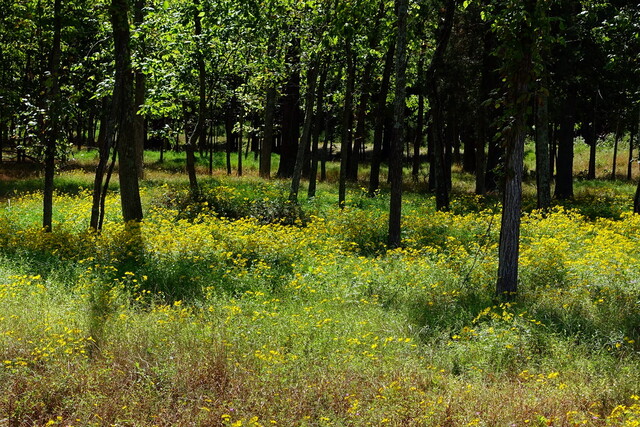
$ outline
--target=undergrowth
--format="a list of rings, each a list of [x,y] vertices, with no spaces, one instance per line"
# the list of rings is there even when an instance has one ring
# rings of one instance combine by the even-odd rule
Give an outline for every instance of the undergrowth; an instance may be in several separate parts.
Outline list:
[[[372,200],[355,188],[344,211],[333,206],[334,191],[324,186],[316,198],[293,205],[286,201],[282,184],[217,177],[203,184],[201,195],[196,200],[180,185],[155,185],[144,188],[145,220],[138,226],[119,223],[117,194],[108,196],[106,224],[101,234],[86,231],[91,197],[87,191],[57,194],[54,230],[45,234],[39,227],[40,193],[15,194],[0,211],[0,419],[11,425],[576,425],[636,425],[640,417],[637,380],[640,322],[637,313],[640,290],[636,275],[640,262],[640,217],[626,212],[601,218],[577,209],[558,207],[547,213],[534,211],[523,216],[520,293],[513,303],[500,303],[493,299],[500,215],[496,203],[466,195],[452,202],[453,212],[434,212],[432,198],[413,194],[405,199],[402,249],[385,248],[387,213],[383,194]]]

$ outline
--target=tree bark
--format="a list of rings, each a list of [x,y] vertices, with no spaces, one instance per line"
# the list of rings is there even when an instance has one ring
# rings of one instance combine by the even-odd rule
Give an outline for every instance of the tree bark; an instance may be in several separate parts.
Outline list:
[[[287,55],[287,59],[291,72],[285,85],[284,94],[282,101],[282,112],[283,116],[282,127],[282,145],[280,151],[280,160],[277,175],[281,178],[289,178],[292,176],[296,158],[299,138],[301,117],[300,108],[300,72],[299,68],[300,60],[300,42],[297,38],[290,47]]]
[[[345,208],[347,171],[348,167],[348,158],[349,148],[351,144],[351,133],[353,110],[353,97],[355,78],[355,67],[350,38],[345,40],[345,53],[347,65],[347,80],[345,90],[345,95],[342,122],[342,133],[340,154],[341,158],[340,166],[339,187],[339,198],[338,203],[341,208]]]
[[[61,51],[61,0],[55,0],[54,5],[54,35],[49,67],[50,73],[50,85],[49,98],[50,106],[49,111],[50,127],[45,150],[45,170],[43,196],[43,228],[47,231],[52,231],[53,201],[55,162],[56,147],[59,130],[60,103],[59,90],[59,74]]]
[[[522,180],[527,109],[529,105],[529,84],[531,80],[533,33],[530,20],[537,1],[526,0],[524,4],[525,11],[529,17],[528,21],[517,22],[520,29],[517,38],[519,48],[511,58],[504,58],[507,63],[503,72],[508,86],[507,93],[507,106],[510,118],[509,129],[506,133],[505,140],[506,150],[503,203],[499,245],[498,277],[496,287],[496,294],[504,299],[511,300],[517,291],[522,188]],[[510,67],[508,61],[513,61]]]
[[[420,149],[423,143],[424,125],[424,92],[423,81],[418,82],[419,87],[418,100],[418,105],[416,130],[413,147],[412,164],[412,176],[414,181],[417,182],[419,174],[421,162],[420,161]],[[423,48],[420,53],[417,70],[417,75],[422,77],[424,65],[425,48]]]
[[[620,119],[618,119],[616,126],[616,130],[615,134],[613,152],[612,165],[611,176],[611,180],[616,180],[617,164],[617,155],[620,136],[622,127],[621,126]]]
[[[431,129],[432,133],[433,149],[432,158],[433,162],[431,166],[434,170],[436,197],[436,210],[445,211],[449,209],[449,197],[450,163],[447,162],[444,142],[444,128],[443,105],[439,85],[439,79],[444,63],[444,57],[453,27],[454,18],[456,7],[456,0],[447,0],[444,18],[439,25],[436,48],[430,64],[425,74],[425,79],[428,85],[428,93],[431,112],[432,124]],[[444,169],[449,164],[449,173]]]
[[[406,104],[407,32],[408,8],[408,0],[396,0],[397,10],[397,27],[395,69],[395,78],[396,82],[394,100],[394,115],[393,138],[389,169],[391,184],[388,242],[389,248],[398,248],[401,244],[401,219],[403,172],[403,152],[405,125],[404,119]]]
[[[135,107],[134,130],[134,135],[137,173],[139,179],[144,179],[144,166],[143,162],[144,156],[145,132],[145,117],[139,111],[145,102],[146,81],[146,77],[140,68],[134,70],[135,89],[134,102]],[[136,0],[134,8],[134,21],[135,25],[140,26],[144,19],[144,10],[145,0]],[[144,56],[144,35],[140,40],[142,53]]]
[[[559,199],[569,199],[573,197],[573,169],[574,147],[575,105],[576,101],[574,95],[569,93],[563,103],[563,115],[558,136],[556,171],[557,169],[556,178],[555,197]]]
[[[374,129],[373,148],[373,153],[370,172],[369,191],[369,196],[373,197],[376,193],[379,187],[380,173],[380,168],[382,157],[383,134],[385,126],[386,109],[387,103],[387,96],[390,86],[390,79],[393,68],[395,53],[395,42],[392,42],[386,55],[381,84],[377,97],[376,115],[376,120]]]
[[[275,85],[271,85],[267,88],[266,95],[266,101],[264,115],[264,134],[260,154],[260,169],[259,173],[262,178],[269,179],[271,172],[271,156],[273,144],[274,116],[275,118],[276,97],[277,93]]]
[[[301,179],[303,166],[305,162],[305,153],[311,141],[311,130],[314,117],[313,112],[313,107],[315,95],[315,89],[317,77],[317,64],[312,61],[307,71],[307,85],[305,99],[305,109],[303,131],[301,140],[298,147],[298,150],[290,188],[289,200],[296,203]]]
[[[313,130],[311,156],[311,166],[309,175],[308,198],[313,198],[316,194],[317,178],[319,155],[319,139],[322,127],[321,125],[324,121],[323,113],[325,85],[329,68],[327,59],[327,63],[323,64],[318,85],[316,100],[316,109],[312,126],[313,126]]]
[[[546,209],[550,207],[551,201],[551,177],[549,167],[549,121],[548,98],[548,80],[545,75],[541,80],[541,85],[538,89],[536,96],[537,103],[536,116],[536,139],[535,143],[536,157],[537,208],[539,209]]]
[[[135,156],[135,147],[133,139],[133,122],[134,112],[132,95],[133,91],[133,76],[131,66],[131,57],[129,45],[130,37],[128,14],[129,10],[127,0],[112,0],[111,7],[111,14],[115,51],[115,63],[114,108],[116,120],[117,147],[119,162],[119,175],[121,204],[124,222],[141,221],[143,217]]]

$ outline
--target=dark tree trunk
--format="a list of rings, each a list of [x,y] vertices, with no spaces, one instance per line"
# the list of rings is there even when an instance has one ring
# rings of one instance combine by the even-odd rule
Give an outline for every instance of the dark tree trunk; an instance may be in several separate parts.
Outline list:
[[[436,197],[436,210],[445,211],[449,209],[449,196],[448,192],[450,184],[450,150],[449,154],[449,161],[447,161],[445,146],[443,107],[439,85],[440,76],[443,71],[444,57],[453,26],[454,17],[456,6],[456,0],[447,0],[444,19],[439,23],[436,48],[425,77],[428,88],[429,101],[431,110],[433,151],[431,168],[434,168],[434,174]],[[449,171],[444,169],[448,166]]]
[[[412,166],[412,176],[414,181],[417,182],[419,174],[421,162],[420,161],[420,149],[423,142],[424,120],[424,95],[425,89],[421,79],[418,83],[419,88],[418,101],[418,107],[416,129],[413,147]],[[419,76],[423,76],[425,50],[424,47],[421,51],[418,63],[417,74]]]
[[[50,106],[49,112],[50,120],[50,127],[45,150],[45,170],[43,200],[43,228],[47,231],[52,231],[53,200],[56,147],[59,129],[60,104],[59,95],[59,72],[61,52],[61,0],[55,0],[54,5],[54,34],[49,66],[50,74],[49,98]]]
[[[307,71],[307,85],[305,99],[305,111],[302,138],[299,145],[290,188],[289,200],[296,203],[302,174],[303,165],[305,162],[305,153],[311,141],[311,131],[314,118],[313,111],[313,107],[315,95],[315,89],[317,77],[317,63],[312,62]]]
[[[314,198],[316,193],[317,176],[319,156],[319,140],[322,127],[321,125],[324,120],[323,113],[324,99],[324,95],[326,80],[329,68],[328,59],[327,63],[323,64],[318,86],[316,101],[316,109],[312,126],[313,126],[312,146],[311,155],[311,166],[309,175],[308,198]]]
[[[640,214],[640,180],[639,180],[637,188],[634,199],[634,213],[639,214]],[[638,108],[638,115],[635,128],[636,130],[636,141],[640,141],[640,105]]]
[[[573,197],[573,166],[574,148],[573,143],[574,137],[575,115],[575,105],[576,103],[574,95],[568,95],[563,103],[563,115],[561,119],[560,129],[558,133],[558,145],[557,152],[555,197],[559,199],[569,199]]]
[[[379,187],[380,171],[380,167],[382,159],[383,134],[385,125],[386,109],[387,104],[386,100],[390,85],[390,79],[394,61],[395,51],[395,43],[392,42],[386,55],[382,79],[377,97],[376,113],[375,114],[376,119],[374,128],[373,147],[373,153],[370,172],[369,191],[369,196],[374,196]]]
[[[432,159],[434,186],[436,194],[436,209],[439,211],[445,211],[449,210],[449,198],[447,176],[445,168],[447,163],[444,145],[442,107],[440,101],[440,97],[435,88],[431,90],[430,99],[432,126],[431,126],[433,150]]]
[[[353,118],[353,97],[355,78],[355,67],[352,48],[351,47],[351,39],[346,39],[345,53],[347,65],[347,80],[345,90],[345,94],[342,123],[342,132],[340,156],[341,156],[339,183],[339,207],[344,209],[346,196],[346,186],[348,162],[348,154],[350,150],[351,140],[351,130]]]
[[[507,106],[511,120],[511,125],[505,136],[506,153],[505,164],[503,204],[499,246],[498,275],[496,289],[496,295],[508,300],[512,299],[517,291],[520,225],[521,217],[522,180],[527,109],[529,105],[529,85],[531,80],[533,33],[533,29],[527,23],[521,22],[522,28],[518,38],[520,49],[512,69],[508,67],[503,71],[508,86],[507,99]],[[536,4],[536,0],[526,0],[524,6],[527,14],[531,17]]]
[[[548,98],[548,80],[545,75],[541,80],[542,84],[538,89],[536,96],[536,138],[535,142],[536,160],[537,205],[538,209],[546,209],[550,207],[551,201],[551,177],[549,169],[549,121]]]
[[[145,118],[139,111],[145,101],[146,77],[140,68],[134,69],[135,83],[135,89],[134,102],[136,113],[134,120],[134,139],[136,158],[136,163],[139,180],[144,178],[144,166],[143,162],[144,156],[145,130]],[[144,10],[145,0],[136,0],[134,8],[134,24],[139,27],[142,23],[144,19]],[[144,32],[142,32],[142,37],[139,41],[143,55],[145,49]]]
[[[596,177],[596,159],[597,137],[597,129],[596,124],[597,114],[596,112],[598,95],[596,91],[596,93],[593,100],[593,104],[591,114],[591,122],[589,126],[585,133],[585,142],[588,144],[590,153],[589,157],[587,179],[594,180]]]
[[[45,170],[43,196],[43,228],[47,231],[52,231],[53,199],[56,145],[58,137],[59,129],[60,102],[59,97],[59,73],[61,50],[61,0],[55,0],[54,5],[54,34],[49,66],[50,73],[49,78],[49,114],[50,126],[45,149]]]
[[[135,156],[135,147],[133,138],[134,130],[133,118],[135,114],[133,106],[133,76],[131,66],[131,57],[129,45],[130,39],[128,12],[128,0],[112,0],[111,9],[111,19],[113,31],[115,54],[115,79],[113,99],[117,127],[116,132],[117,136],[116,143],[118,152],[120,192],[123,218],[125,222],[142,220],[143,216],[139,190],[138,177]]]
[[[632,178],[632,167],[633,161],[634,141],[635,129],[636,125],[635,120],[632,119],[632,122],[630,130],[629,143],[628,159],[627,166],[627,173],[626,178],[629,182]]]
[[[296,40],[289,49],[287,61],[291,70],[290,74],[284,89],[284,95],[282,101],[282,112],[283,116],[282,125],[282,145],[280,149],[280,161],[277,174],[279,178],[289,178],[292,176],[297,154],[298,143],[300,131],[301,116],[300,109],[300,72],[299,68],[300,60],[300,51],[299,40]]]
[[[269,86],[266,92],[266,102],[264,116],[264,134],[260,154],[260,176],[265,179],[269,179],[271,172],[271,156],[273,144],[273,136],[276,101],[276,86]]]
[[[325,124],[325,131],[324,136],[325,136],[320,156],[321,165],[320,180],[322,182],[326,181],[327,177],[326,168],[326,162],[328,158],[330,143],[329,145],[330,135],[330,130],[329,126],[330,124],[330,120],[329,115],[325,115],[324,126]]]
[[[473,131],[466,126],[465,126],[461,135],[462,140],[464,149],[462,160],[462,167],[463,171],[470,173],[475,173],[476,169],[476,142],[473,137]]]
[[[612,166],[611,175],[611,180],[616,180],[617,164],[617,156],[619,141],[622,127],[619,118],[616,125],[616,130],[615,134],[613,152]]]
[[[394,117],[393,138],[389,169],[391,184],[388,242],[389,248],[396,248],[401,246],[401,222],[402,188],[403,175],[402,170],[402,159],[405,127],[404,123],[405,101],[406,96],[407,38],[408,0],[396,0],[397,10],[397,35],[396,44],[395,75],[396,83],[394,99]]]
[[[633,153],[634,140],[637,146],[640,141],[640,106],[638,106],[638,115],[637,120],[632,118],[632,122],[630,134],[629,149],[629,165],[627,175],[627,179],[630,180],[632,179],[632,167],[633,163],[640,163],[640,159],[638,159],[634,162]],[[635,139],[633,138],[635,134]]]
[[[241,113],[240,118],[240,129],[238,133],[237,146],[237,176],[241,177],[243,173],[242,154],[243,150],[244,126],[244,119],[245,121],[244,113]]]
[[[185,126],[185,137],[187,141],[185,145],[186,165],[186,169],[189,181],[190,190],[193,196],[198,194],[198,189],[197,176],[195,166],[195,153],[194,134],[197,132],[194,130],[190,132],[187,126]]]
[[[226,150],[226,171],[227,175],[231,175],[232,170],[231,165],[231,154],[235,145],[235,136],[234,128],[236,117],[236,113],[237,101],[234,96],[227,104],[227,109],[225,113],[225,128],[226,142],[225,146]]]
[[[478,138],[476,148],[476,194],[484,195],[488,191],[494,191],[498,188],[495,170],[500,161],[501,153],[499,145],[493,137],[495,132],[493,123],[496,117],[496,109],[490,100],[492,91],[498,86],[499,78],[496,72],[498,66],[497,59],[493,53],[496,48],[496,36],[487,24],[483,31],[483,52],[481,70],[481,81],[479,91],[480,104],[478,118]]]

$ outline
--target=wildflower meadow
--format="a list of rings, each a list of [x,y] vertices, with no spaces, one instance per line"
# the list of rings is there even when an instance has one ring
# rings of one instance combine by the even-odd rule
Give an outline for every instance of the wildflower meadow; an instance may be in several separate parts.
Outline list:
[[[56,192],[53,232],[40,229],[42,194],[37,191],[12,191],[1,198],[0,217],[0,425],[102,426],[106,425],[307,426],[382,425],[517,426],[640,425],[638,369],[640,365],[640,216],[630,214],[630,201],[621,201],[610,215],[592,215],[597,204],[558,206],[547,212],[529,210],[523,217],[520,263],[521,291],[513,303],[494,300],[500,204],[460,193],[448,213],[435,212],[432,195],[411,191],[404,204],[402,249],[385,248],[388,206],[385,197],[370,198],[355,185],[349,192],[346,209],[338,210],[334,186],[323,183],[316,198],[294,205],[287,201],[285,184],[253,178],[214,177],[203,181],[203,198],[190,200],[185,180],[157,175],[142,182],[145,219],[139,226],[120,222],[118,192],[110,192],[106,202],[107,217],[101,234],[87,230],[92,196],[76,171],[60,175],[61,182],[77,182],[77,189]],[[583,193],[597,200],[597,192],[584,187]]]

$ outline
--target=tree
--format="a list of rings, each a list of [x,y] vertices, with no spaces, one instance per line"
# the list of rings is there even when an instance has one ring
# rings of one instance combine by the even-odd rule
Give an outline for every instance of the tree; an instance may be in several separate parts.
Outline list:
[[[120,195],[124,222],[135,221],[141,221],[143,217],[139,188],[137,168],[136,164],[134,134],[134,122],[135,112],[133,106],[133,76],[131,62],[129,20],[129,6],[127,0],[112,0],[110,11],[113,31],[115,63],[115,78],[113,98],[113,114],[115,127],[114,131],[119,163]]]
[[[519,245],[524,147],[527,114],[531,92],[530,85],[533,79],[534,20],[536,0],[527,0],[520,2],[510,0],[499,5],[492,25],[498,36],[499,46],[498,54],[502,61],[501,73],[506,85],[505,107],[507,112],[503,132],[506,151],[502,216],[500,233],[498,271],[496,294],[507,299],[512,299],[517,290]]]
[[[402,160],[404,139],[404,118],[406,91],[407,44],[408,0],[396,0],[397,24],[395,70],[396,82],[394,100],[394,113],[393,138],[390,163],[391,193],[389,221],[388,244],[389,248],[398,248],[401,243],[401,221],[403,166]]]
[[[47,231],[52,231],[53,197],[56,147],[58,138],[60,113],[59,84],[59,73],[61,53],[61,0],[55,0],[54,5],[54,27],[53,44],[51,52],[49,68],[50,72],[49,93],[49,116],[50,124],[49,133],[45,149],[45,171],[43,195],[43,228]]]

